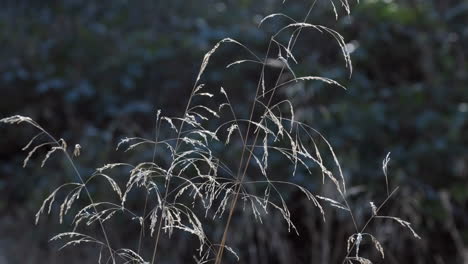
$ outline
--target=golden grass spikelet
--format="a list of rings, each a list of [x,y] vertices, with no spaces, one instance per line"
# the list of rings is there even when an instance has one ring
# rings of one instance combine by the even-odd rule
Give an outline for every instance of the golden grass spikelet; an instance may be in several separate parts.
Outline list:
[[[386,258],[385,257],[384,250],[380,242],[373,236],[371,236],[372,240],[373,243],[378,252],[381,254],[382,259]]]
[[[407,228],[412,233],[413,237],[418,238],[416,239],[421,239],[421,238],[414,230],[411,226],[411,223],[400,218],[391,216],[376,216],[376,218],[382,218],[391,219],[396,221],[401,225]]]
[[[76,144],[74,148],[73,155],[76,157],[80,156],[82,147],[81,146],[80,144]]]
[[[13,124],[19,124],[23,122],[31,123],[32,125],[33,121],[30,117],[27,117],[19,115],[13,115],[15,116],[8,117],[1,119],[0,118],[0,123]]]

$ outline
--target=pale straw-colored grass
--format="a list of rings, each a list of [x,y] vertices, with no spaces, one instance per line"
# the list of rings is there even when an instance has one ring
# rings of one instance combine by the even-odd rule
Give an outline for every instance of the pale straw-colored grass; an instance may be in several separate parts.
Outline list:
[[[328,85],[346,88],[335,80],[319,76],[298,76],[294,71],[294,65],[299,63],[293,49],[300,34],[313,34],[312,28],[319,34],[326,33],[332,37],[344,59],[346,68],[352,73],[352,63],[343,37],[336,31],[325,26],[309,23],[311,11],[315,5],[314,1],[301,23],[285,14],[279,13],[266,16],[260,24],[276,19],[290,21],[271,36],[267,50],[263,56],[258,56],[244,44],[229,38],[220,41],[204,56],[184,113],[178,117],[165,116],[160,109],[155,115],[155,137],[151,139],[136,137],[125,138],[118,143],[117,148],[129,151],[148,145],[154,148],[153,159],[136,164],[122,163],[104,164],[91,175],[83,177],[76,168],[72,156],[79,157],[82,147],[77,143],[70,155],[65,139],[57,140],[38,124],[28,117],[16,116],[0,119],[1,123],[14,124],[29,123],[39,130],[23,150],[31,149],[23,162],[25,167],[39,148],[49,150],[41,162],[42,167],[55,152],[62,152],[76,173],[78,181],[61,185],[45,199],[36,216],[36,224],[43,214],[50,214],[60,192],[59,220],[61,224],[83,192],[87,195],[88,205],[77,209],[72,221],[73,227],[71,231],[54,236],[51,240],[65,240],[62,247],[75,246],[81,244],[96,244],[100,249],[96,257],[97,263],[158,263],[158,246],[162,236],[170,239],[175,232],[185,232],[197,238],[199,242],[193,257],[196,263],[223,263],[224,249],[238,259],[243,259],[228,244],[229,229],[239,201],[249,207],[254,219],[260,222],[268,221],[268,211],[275,210],[280,213],[289,231],[298,233],[281,188],[288,186],[296,188],[315,206],[326,221],[323,203],[347,213],[356,230],[347,240],[347,254],[342,263],[373,263],[359,253],[361,244],[371,242],[384,259],[384,246],[367,229],[369,223],[383,219],[392,220],[406,228],[417,238],[419,237],[408,222],[397,217],[380,215],[380,210],[399,189],[390,189],[387,167],[390,159],[388,154],[383,163],[387,197],[380,205],[370,201],[371,216],[364,225],[357,222],[348,201],[346,181],[337,155],[325,136],[311,126],[295,119],[294,106],[290,100],[275,101],[277,91],[298,82],[322,82]],[[215,58],[217,50],[228,44],[235,45],[248,52],[252,56],[228,64],[227,68],[245,63],[256,63],[260,68],[257,89],[251,96],[251,111],[248,117],[237,117],[236,104],[231,103],[230,90],[221,87],[216,94],[201,82],[211,60]],[[287,177],[280,180],[271,178],[270,157],[274,153],[278,154],[291,164],[291,177],[300,169],[306,171],[312,177],[321,177],[323,182],[329,181],[334,185],[336,194],[333,198],[313,193],[304,187],[288,181]],[[106,233],[113,232],[105,228],[108,221],[115,217],[126,217],[140,225],[138,245],[133,248],[114,248]],[[105,180],[117,201],[94,201],[87,187],[98,179]],[[128,195],[132,192],[142,192],[146,198],[141,211],[132,210],[126,206]],[[204,223],[207,218],[213,219],[224,229],[222,237],[211,238],[206,234]],[[125,185],[121,185],[112,177],[112,170],[118,167],[128,167],[129,173]],[[218,149],[228,152],[233,145],[243,146],[238,160],[224,160]],[[104,241],[80,231],[82,226],[99,225]],[[277,76],[267,76],[266,69],[272,60],[280,61],[281,72]],[[142,251],[142,241],[148,234],[154,240],[152,253]],[[340,3],[348,14],[351,8],[346,0],[341,0]],[[276,78],[276,82],[268,88],[265,78]],[[247,171],[257,171],[258,175],[251,177],[247,176]],[[338,17],[337,6],[330,0],[334,12]],[[281,43],[280,36],[287,36],[287,43]],[[161,130],[165,131],[166,138],[160,138]],[[281,78],[287,73],[293,76],[288,79]],[[165,157],[164,161],[158,161],[156,155]]]

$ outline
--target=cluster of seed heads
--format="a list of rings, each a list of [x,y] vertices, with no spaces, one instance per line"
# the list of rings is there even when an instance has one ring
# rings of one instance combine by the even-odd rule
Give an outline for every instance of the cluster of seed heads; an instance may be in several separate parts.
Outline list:
[[[155,263],[160,236],[164,234],[170,238],[176,230],[186,232],[198,238],[199,244],[195,257],[196,263],[221,262],[223,249],[240,258],[234,250],[228,246],[224,236],[221,243],[215,243],[206,234],[204,227],[204,218],[218,219],[227,214],[230,220],[238,200],[249,210],[257,221],[262,222],[270,210],[275,210],[281,214],[289,231],[298,232],[281,190],[282,186],[293,186],[315,205],[325,219],[322,202],[349,213],[357,231],[348,238],[346,262],[371,263],[371,261],[361,256],[359,250],[362,243],[369,238],[383,259],[384,253],[382,245],[372,234],[364,232],[369,222],[360,230],[347,201],[345,179],[338,159],[331,145],[321,133],[309,125],[295,119],[293,104],[289,99],[272,104],[272,99],[278,89],[285,88],[298,82],[318,81],[329,85],[345,88],[333,79],[313,75],[299,76],[293,70],[298,61],[294,54],[294,46],[299,35],[304,30],[310,29],[330,35],[337,42],[345,61],[345,66],[352,72],[351,60],[343,37],[337,32],[325,26],[297,21],[284,14],[276,13],[265,17],[260,24],[275,18],[286,18],[289,22],[272,35],[267,52],[263,59],[239,41],[228,38],[219,41],[204,57],[185,111],[180,117],[165,116],[160,109],[156,114],[156,137],[152,139],[133,137],[122,139],[116,147],[128,151],[149,145],[154,148],[154,155],[152,160],[136,164],[124,163],[107,164],[95,170],[92,175],[84,176],[75,168],[73,157],[78,158],[83,150],[80,144],[76,144],[70,156],[65,139],[56,139],[42,127],[30,118],[17,115],[0,120],[0,122],[10,124],[29,123],[39,130],[23,150],[30,150],[24,162],[25,167],[38,149],[49,148],[40,166],[43,166],[55,152],[63,152],[76,172],[78,181],[60,186],[46,198],[36,215],[36,224],[42,214],[50,214],[60,192],[66,197],[60,202],[59,217],[61,224],[77,200],[85,194],[90,204],[78,210],[72,218],[73,230],[56,236],[52,240],[65,240],[63,247],[92,243],[100,246],[98,263]],[[241,118],[236,116],[236,105],[231,103],[228,89],[221,87],[216,94],[204,84],[200,83],[212,57],[221,46],[227,44],[237,45],[251,56],[230,63],[227,67],[248,63],[256,63],[260,68],[260,78],[257,91],[253,98],[253,109],[261,109],[263,115]],[[106,225],[109,220],[116,216],[125,217],[137,222],[142,230],[154,237],[155,248],[151,259],[141,256],[140,248],[114,248],[108,239]],[[337,194],[335,199],[315,194],[303,187],[287,180],[273,180],[270,176],[269,158],[272,153],[277,153],[290,162],[292,176],[301,168],[313,177],[320,175],[334,185]],[[99,178],[106,180],[118,201],[94,201],[87,187]],[[273,59],[279,62],[284,72],[289,72],[292,77],[271,87],[266,87],[266,69]],[[236,144],[243,146],[242,156],[238,165],[234,166],[215,151],[220,146],[227,149]],[[127,207],[127,197],[133,191],[142,191],[146,196],[146,202],[151,207],[144,208],[143,213],[134,211]],[[379,210],[387,200],[378,206],[370,202],[372,214],[370,221],[381,218],[394,220],[411,231],[415,237],[419,237],[408,222],[396,217],[379,215]],[[128,168],[129,173],[125,185],[119,185],[112,175],[112,170],[118,167]],[[78,230],[83,226],[98,225],[102,230],[104,241]],[[387,176],[387,165],[390,159],[388,155],[383,163],[388,199],[396,190],[390,192]],[[247,167],[257,169],[261,178],[246,177]],[[350,8],[347,0],[341,0],[342,5],[349,14]],[[332,167],[325,164],[325,154],[332,159]],[[156,153],[166,157],[160,162],[155,159]],[[285,34],[289,36],[287,42],[280,41]],[[338,15],[334,2],[330,0],[334,11]],[[162,134],[170,136],[160,139]],[[253,184],[256,188],[245,188]],[[278,54],[275,59],[271,54]]]

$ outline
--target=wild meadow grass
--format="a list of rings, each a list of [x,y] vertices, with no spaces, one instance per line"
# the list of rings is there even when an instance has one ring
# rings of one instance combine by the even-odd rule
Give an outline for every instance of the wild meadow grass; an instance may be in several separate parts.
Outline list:
[[[312,1],[303,19],[298,21],[280,12],[263,17],[259,26],[275,20],[283,25],[269,38],[264,55],[255,54],[246,44],[230,38],[221,39],[204,56],[184,111],[180,116],[166,116],[163,109],[155,111],[154,138],[129,137],[122,139],[116,147],[120,150],[129,151],[150,146],[153,150],[153,158],[137,163],[109,163],[97,168],[91,175],[83,175],[75,164],[75,160],[87,146],[69,146],[65,140],[51,135],[45,128],[28,117],[17,115],[1,119],[0,123],[13,124],[28,123],[39,131],[22,150],[29,151],[22,165],[26,166],[39,150],[48,150],[40,162],[43,167],[52,155],[63,154],[76,175],[76,181],[60,185],[44,200],[36,215],[36,224],[44,214],[49,214],[56,209],[60,223],[70,222],[72,227],[69,231],[52,237],[51,241],[62,241],[63,248],[85,244],[96,245],[96,262],[101,263],[161,263],[160,243],[162,239],[169,239],[179,232],[195,237],[199,244],[193,248],[194,263],[222,263],[236,259],[242,263],[243,256],[229,245],[230,228],[236,214],[251,214],[251,220],[262,223],[270,220],[269,212],[275,211],[281,215],[289,232],[298,233],[282,188],[295,188],[313,204],[326,222],[324,204],[334,207],[347,215],[355,230],[346,241],[347,247],[342,263],[373,263],[359,252],[362,244],[370,242],[384,259],[384,246],[368,229],[369,224],[381,220],[390,220],[408,229],[414,237],[419,238],[409,222],[394,216],[380,215],[381,209],[399,190],[391,186],[387,171],[389,154],[383,162],[382,167],[387,198],[381,203],[369,202],[370,217],[363,224],[356,220],[354,210],[348,201],[347,184],[337,155],[325,136],[312,126],[296,119],[293,102],[278,98],[278,91],[300,82],[323,82],[333,88],[346,89],[342,84],[326,77],[311,75],[300,76],[293,70],[300,61],[293,49],[302,34],[324,34],[334,40],[350,76],[353,72],[351,58],[344,39],[337,31],[322,25],[309,22],[316,1]],[[224,45],[235,45],[247,56],[227,64],[226,71],[247,64],[256,65],[258,80],[256,91],[249,95],[251,103],[248,116],[239,116],[238,106],[231,101],[233,91],[224,87],[208,87],[203,81],[203,76],[210,62]],[[115,218],[124,218],[136,223],[139,227],[132,231],[140,238],[128,248],[116,248],[109,235],[120,230],[108,229],[108,222]],[[312,177],[319,177],[323,183],[331,183],[336,195],[327,198],[289,180],[300,170]],[[271,170],[273,154],[290,163],[290,175],[279,178]],[[110,200],[97,200],[89,189],[98,181],[106,181],[108,188],[102,192],[112,191],[114,198]],[[331,1],[330,5],[337,19],[341,6],[348,15],[351,8],[347,0]],[[205,230],[209,221],[214,221],[222,230],[219,237],[210,237]],[[128,205],[129,196],[137,192],[144,197],[144,202],[136,208]],[[124,183],[112,175],[117,167],[129,172]],[[241,146],[236,159],[225,160],[221,154],[232,151],[236,146]],[[100,231],[98,235],[89,232],[89,226],[97,226]],[[87,200],[87,206],[78,207],[76,201]],[[281,70],[274,72],[268,69],[273,64]],[[152,244],[150,252],[142,244]]]

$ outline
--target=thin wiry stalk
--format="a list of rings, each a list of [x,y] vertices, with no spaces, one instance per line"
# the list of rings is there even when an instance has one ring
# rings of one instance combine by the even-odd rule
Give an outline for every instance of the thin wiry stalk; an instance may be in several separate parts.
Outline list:
[[[358,231],[358,226],[356,221],[352,210],[347,200],[345,195],[337,185],[337,188],[338,192],[345,203],[346,207],[347,208],[349,213],[356,232]],[[306,128],[310,129],[319,135],[329,146],[331,151],[332,151],[332,149],[330,145],[323,135],[313,128],[307,125],[307,124],[302,123],[300,124],[304,132],[312,139],[312,136]]]
[[[41,134],[45,134],[48,137],[61,149],[70,165],[83,186],[86,194],[91,204],[94,204],[94,201],[87,187],[85,182],[67,151],[66,144],[64,149],[63,145],[57,139],[44,129],[38,124],[36,122],[29,118],[18,116],[14,116],[12,120],[17,119],[16,123],[26,122],[32,125],[41,131]],[[107,232],[101,220],[99,218],[99,224],[103,234],[112,262],[112,263],[116,263],[115,258],[113,254],[113,250],[110,244],[108,237]],[[28,144],[24,149],[30,146],[33,140],[35,140],[37,136],[36,135]],[[0,121],[0,122],[13,123],[6,118]],[[97,207],[93,206],[93,210],[98,213]],[[26,158],[24,166],[26,163],[28,158]]]
[[[377,208],[371,201],[372,214],[363,226],[360,231],[355,234],[359,235],[363,234],[368,226],[374,219],[378,218],[391,219],[398,222],[403,226],[409,229],[415,238],[420,239],[419,235],[410,227],[410,223],[401,219],[397,217],[389,216],[383,216],[377,215],[380,211],[388,202],[395,194],[399,189],[397,186],[392,192],[388,194],[386,198]],[[359,250],[359,245],[360,241],[356,240],[351,240],[353,243],[350,245],[348,240],[348,246],[347,253],[342,263],[344,263],[347,261],[355,260],[360,257],[358,256]],[[382,255],[382,257],[384,256],[383,252],[383,248],[381,247],[380,242],[374,238],[372,240],[375,245]],[[357,247],[356,252],[356,258],[350,258],[351,253],[355,247]],[[389,155],[387,155],[384,161],[384,164],[388,163]],[[387,178],[386,170],[384,170],[385,177]],[[386,168],[386,164],[384,167]]]
[[[158,110],[157,117],[155,121],[155,138],[154,143],[155,141],[153,152],[152,162],[155,163],[157,148],[158,144],[157,144],[159,135],[161,122],[160,119],[160,110]],[[138,244],[138,249],[137,253],[140,254],[141,249],[141,245],[144,234],[145,226],[145,221],[141,221],[141,227],[139,239]],[[143,212],[143,216],[146,216],[147,206],[148,204],[149,192],[146,192],[144,206]]]
[[[218,47],[220,43],[224,41],[223,40],[214,47],[205,57],[202,63],[200,71],[194,84],[183,115],[185,119],[188,112],[197,88],[201,77],[208,63],[208,60],[211,55]],[[153,264],[156,258],[156,254],[159,242],[162,225],[163,219],[161,214],[161,217],[157,231],[151,264]],[[163,206],[160,213],[164,215],[164,207],[167,201],[167,198],[169,191],[172,177],[168,177],[166,189],[163,200]],[[182,130],[185,123],[183,119],[178,130],[178,134],[175,147],[175,151],[176,153],[179,147]]]
[[[220,264],[222,260],[224,248],[225,244],[226,244],[227,234],[231,221],[236,206],[240,191],[240,186],[241,186],[247,171],[248,165],[252,156],[252,152],[251,151],[247,159],[245,167],[242,173],[242,175],[238,175],[238,179],[239,181],[237,189],[235,191],[235,195],[232,201],[228,217],[223,234],[218,253],[216,257],[215,264]],[[255,98],[259,94],[261,83],[264,77],[266,63],[269,56],[270,49],[273,42],[273,36],[269,43],[268,47],[262,68],[261,79],[258,84],[256,93]],[[247,141],[245,140],[242,152],[239,167],[239,171],[243,166],[244,156],[246,151],[247,145]],[[308,20],[311,12],[317,1],[315,0],[309,9],[307,14],[304,19],[304,22]],[[251,112],[249,120],[252,120],[257,100],[254,100],[251,108]],[[275,86],[277,86],[285,68],[285,66],[283,65],[276,82]],[[245,139],[247,139],[250,132],[250,122],[247,128]],[[270,105],[273,98],[274,92],[272,92],[269,100],[267,106]],[[259,135],[258,132],[255,137],[253,145],[255,145]],[[294,43],[297,39],[300,33],[296,37]]]
[[[225,227],[223,234],[218,252],[215,260],[215,264],[220,264],[222,259],[223,253],[226,243],[228,228],[229,228],[233,213],[236,206],[239,195],[240,189],[242,184],[243,176],[240,175],[240,171],[243,165],[244,159],[245,154],[247,146],[247,140],[250,132],[251,122],[248,122],[248,124],[245,135],[239,164],[238,169],[236,180],[237,183],[234,197],[231,203],[227,221]],[[262,67],[261,75],[257,87],[255,95],[256,96],[258,95],[261,87],[265,72],[266,63],[268,58],[272,42],[271,40],[270,40]],[[252,104],[249,121],[253,119],[254,112],[255,108],[256,100],[254,100]]]
[[[358,233],[362,233],[361,234],[366,230],[367,226],[371,223],[374,218],[378,213],[383,207],[391,198],[398,190],[399,188],[397,187],[390,193],[377,209],[374,209],[373,215],[370,217]],[[343,260],[342,264],[343,263],[345,263],[349,257],[350,254],[356,245],[354,242],[348,250],[347,254]]]

